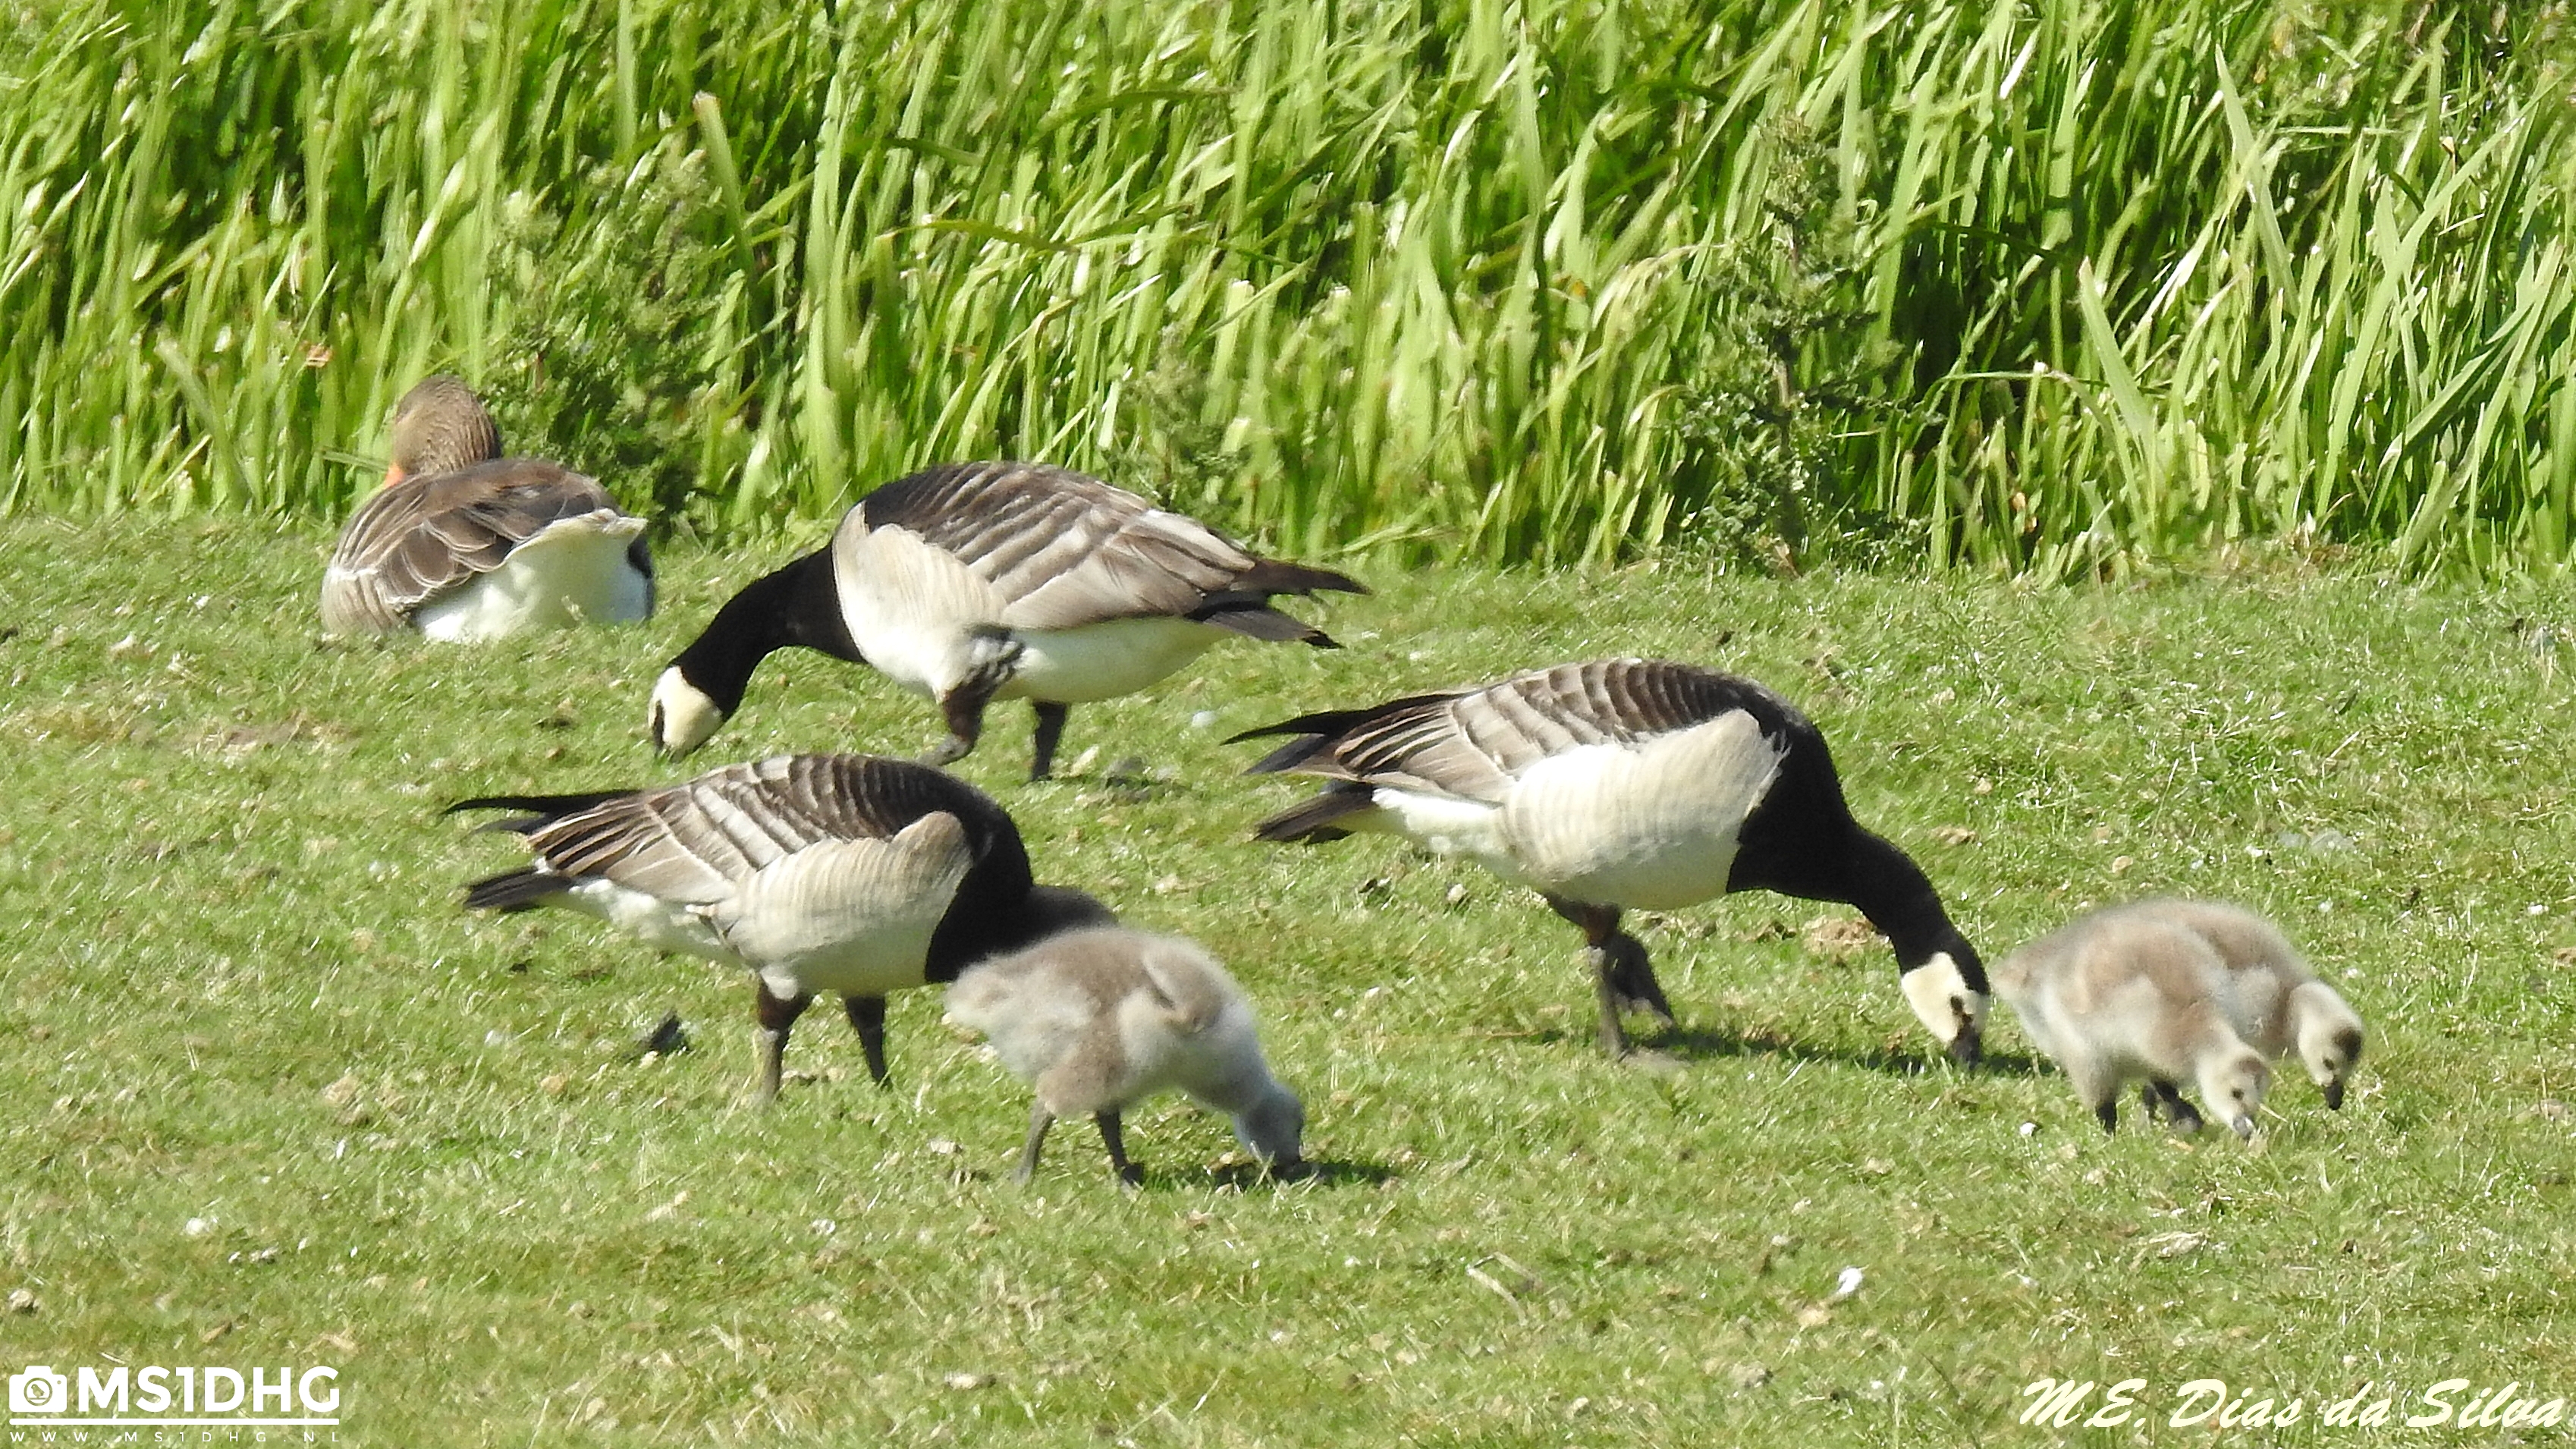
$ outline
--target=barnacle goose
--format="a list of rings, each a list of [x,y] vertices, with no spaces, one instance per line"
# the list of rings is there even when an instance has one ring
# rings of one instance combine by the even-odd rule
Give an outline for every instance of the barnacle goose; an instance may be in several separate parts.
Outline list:
[[[1274,595],[1367,590],[1341,573],[1255,556],[1202,524],[1086,475],[1044,464],[989,462],[935,467],[880,487],[848,511],[828,545],[744,587],[660,676],[653,691],[648,729],[656,747],[677,755],[698,747],[738,708],[753,672],[772,651],[796,645],[873,668],[939,704],[949,735],[923,762],[949,764],[974,748],[990,701],[1029,698],[1037,714],[1031,778],[1046,778],[1071,705],[1134,693],[1174,672],[1228,634],[1335,648],[1325,634],[1271,607]]]
[[[1528,885],[1585,934],[1598,991],[1601,1044],[1615,1056],[1627,1051],[1623,1009],[1672,1018],[1641,943],[1618,928],[1623,909],[1670,909],[1753,888],[1856,905],[1893,944],[1908,1005],[1958,1062],[1977,1059],[1988,988],[1978,955],[1952,924],[1928,879],[1905,853],[1853,820],[1823,736],[1792,704],[1753,681],[1684,664],[1628,658],[1553,666],[1482,687],[1411,696],[1368,708],[1311,714],[1235,736],[1296,736],[1249,771],[1324,776],[1323,792],[1257,826],[1259,840],[1324,841],[1361,829],[1398,834],[1440,853],[1466,855],[1506,880]]]
[[[868,756],[807,754],[732,765],[677,785],[638,791],[556,796],[493,796],[459,802],[449,810],[500,808],[527,812],[489,827],[521,834],[535,854],[534,864],[470,884],[467,907],[510,911],[555,904],[599,917],[659,947],[746,967],[753,973],[760,1058],[754,1093],[764,1103],[777,1095],[788,1032],[818,991],[838,993],[878,1083],[888,1080],[882,1036],[886,993],[955,978],[970,963],[1061,929],[1113,920],[1097,902],[1077,891],[1035,885],[1020,834],[1002,807],[963,781],[922,765]]]

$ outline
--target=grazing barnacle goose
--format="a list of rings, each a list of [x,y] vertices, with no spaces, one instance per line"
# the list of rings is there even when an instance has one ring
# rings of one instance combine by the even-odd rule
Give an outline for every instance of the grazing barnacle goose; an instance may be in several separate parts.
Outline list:
[[[698,747],[738,708],[752,673],[772,651],[796,645],[873,668],[939,704],[950,735],[923,762],[949,764],[974,748],[990,701],[1029,698],[1037,714],[1031,779],[1046,778],[1071,705],[1134,693],[1165,677],[1229,634],[1335,648],[1325,634],[1271,607],[1274,595],[1367,590],[1340,573],[1255,556],[1206,526],[1086,475],[1038,463],[975,463],[936,467],[880,487],[849,510],[828,545],[742,588],[662,674],[653,691],[648,729],[657,748],[678,755]]]
[[[1276,1175],[1299,1168],[1304,1114],[1300,1100],[1273,1076],[1259,1047],[1253,1013],[1241,990],[1210,954],[1192,942],[1110,926],[1060,933],[1016,953],[991,958],[968,969],[947,992],[949,1018],[986,1034],[1005,1067],[1035,1088],[1030,1128],[1013,1178],[1026,1183],[1035,1171],[1044,1139],[1055,1119],[1080,1114],[1094,1117],[1116,1175],[1130,1186],[1142,1179],[1124,1152],[1121,1109],[1160,1090],[1179,1090],[1232,1119],[1239,1139]]]
[[[1615,1056],[1628,1051],[1623,1009],[1672,1018],[1641,943],[1618,928],[1622,909],[1673,909],[1750,888],[1855,905],[1893,944],[1908,1005],[1959,1063],[1976,1060],[1987,1002],[1985,972],[1921,870],[1897,847],[1854,822],[1822,734],[1789,702],[1753,681],[1683,664],[1619,658],[1534,671],[1489,686],[1402,698],[1370,708],[1307,715],[1236,736],[1298,735],[1248,771],[1325,776],[1323,792],[1257,826],[1259,840],[1324,842],[1360,829],[1398,834],[1439,853],[1466,855],[1504,879],[1529,886],[1585,934],[1598,989],[1601,1044]]]
[[[643,519],[624,514],[595,480],[542,460],[503,457],[497,426],[474,393],[456,377],[435,374],[413,387],[396,406],[387,482],[349,519],[327,567],[320,599],[325,631],[340,636],[414,629],[432,639],[475,642],[537,628],[644,619],[652,612],[654,584]]]
[[[2180,1093],[2180,1083],[2195,1083],[2208,1107],[2242,1138],[2250,1138],[2271,1075],[2264,1055],[2249,1045],[2236,1028],[2235,982],[2227,961],[2212,941],[2173,912],[2114,909],[2086,916],[2010,954],[1996,967],[1994,982],[2036,1046],[2059,1063],[2079,1096],[2107,1133],[2117,1131],[2117,1098],[2126,1084],[2138,1081],[2145,1109],[2187,1132],[2199,1129],[2203,1119]]]
[[[994,801],[964,782],[925,766],[864,755],[784,756],[726,767],[682,784],[640,791],[557,796],[497,796],[461,801],[449,810],[497,808],[529,812],[489,826],[526,836],[536,863],[469,885],[467,907],[511,911],[555,904],[602,918],[656,946],[746,967],[753,973],[760,1058],[754,1093],[764,1103],[777,1095],[788,1034],[817,991],[837,992],[862,1043],[872,1078],[887,1082],[882,1026],[888,991],[949,980],[984,956],[1025,946],[1057,930],[1112,921],[1109,911],[1078,891],[1036,885],[1015,823]]]

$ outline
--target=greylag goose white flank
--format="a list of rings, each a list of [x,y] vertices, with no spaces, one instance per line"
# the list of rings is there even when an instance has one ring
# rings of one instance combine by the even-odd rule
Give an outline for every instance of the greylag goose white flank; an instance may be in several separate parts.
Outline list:
[[[622,513],[597,481],[547,461],[504,457],[497,427],[473,391],[453,376],[433,375],[412,388],[395,408],[387,483],[361,505],[343,530],[326,570],[320,601],[325,630],[338,636],[415,630],[432,639],[475,642],[539,628],[644,619],[652,612],[654,584],[643,519]]]
[[[528,812],[490,827],[524,835],[536,862],[469,885],[467,907],[510,911],[553,904],[597,916],[659,947],[745,967],[753,974],[759,1053],[756,1099],[776,1097],[791,1027],[818,991],[839,994],[878,1084],[888,1080],[882,1036],[886,993],[954,978],[974,960],[1028,944],[1053,931],[1112,920],[1107,910],[1081,892],[1035,885],[1016,825],[995,802],[964,782],[922,765],[864,755],[783,756],[726,768],[660,789],[561,796],[496,796],[458,802],[450,811],[497,807]]]
[[[1298,1099],[1271,1074],[1258,1043],[1252,1011],[1239,987],[1210,955],[1191,942],[1114,927],[1070,931],[969,968],[947,992],[949,1017],[986,1035],[1006,1068],[1036,1088],[1030,1127],[1014,1177],[1025,1183],[1034,1173],[1045,1136],[1056,1118],[1087,1114],[1095,1119],[1115,1173],[1131,1185],[1142,1178],[1124,1152],[1120,1109],[1159,1091],[1177,1089],[1232,1119],[1239,1139],[1276,1174],[1298,1167],[1304,1110]]]
[[[1996,967],[1993,984],[2019,1017],[2034,1044],[2058,1063],[2106,1132],[2117,1131],[2117,1097],[2126,1084],[2139,1081],[2145,1109],[2187,1132],[2201,1126],[2200,1114],[2180,1093],[2181,1082],[2195,1082],[2209,1108],[2241,1137],[2250,1138],[2270,1079],[2266,1059],[2237,1033],[2233,983],[2226,961],[2209,939],[2169,913],[2114,910],[2086,916],[2010,954]]]
[[[1296,735],[1249,771],[1324,776],[1324,791],[1256,827],[1263,841],[1326,841],[1360,830],[1398,834],[1438,853],[1466,855],[1505,880],[1529,886],[1585,934],[1599,1002],[1601,1044],[1615,1056],[1628,1051],[1623,1010],[1672,1017],[1642,944],[1618,928],[1623,909],[1674,909],[1734,891],[1758,889],[1855,905],[1893,944],[1908,1005],[1957,1062],[1975,1061],[1988,990],[1979,957],[1952,924],[1927,877],[1904,852],[1853,820],[1823,735],[1789,702],[1753,681],[1679,663],[1618,658],[1533,671],[1488,686],[1413,696],[1362,709],[1311,714],[1235,736]]]
[[[975,747],[989,702],[1029,698],[1037,714],[1031,778],[1046,778],[1071,705],[1137,692],[1174,672],[1229,634],[1335,648],[1330,637],[1270,606],[1275,595],[1367,591],[1343,574],[1255,556],[1199,522],[1078,472],[1041,464],[994,462],[937,466],[876,489],[847,513],[827,545],[742,588],[661,675],[653,692],[648,729],[656,747],[675,755],[695,749],[738,709],[754,669],[772,652],[795,645],[877,668],[903,687],[937,701],[950,735],[923,762],[949,764]]]

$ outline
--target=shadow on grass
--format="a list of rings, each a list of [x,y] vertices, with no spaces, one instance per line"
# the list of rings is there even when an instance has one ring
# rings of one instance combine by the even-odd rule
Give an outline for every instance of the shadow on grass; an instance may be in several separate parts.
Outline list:
[[[1947,1064],[1945,1056],[1871,1048],[1856,1049],[1803,1042],[1766,1031],[1740,1033],[1713,1027],[1676,1026],[1655,1031],[1630,1033],[1636,1066],[1652,1071],[1659,1057],[1675,1065],[1707,1060],[1773,1058],[1794,1062],[1832,1063],[1901,1076],[1927,1075]],[[2042,1074],[2043,1062],[2023,1053],[1987,1051],[1968,1076],[2029,1077]],[[1513,1033],[1521,1039],[1551,1045],[1571,1045],[1598,1051],[1597,1039],[1592,1032],[1546,1027],[1530,1033]]]
[[[1346,1161],[1309,1158],[1289,1173],[1275,1178],[1255,1163],[1233,1163],[1195,1171],[1186,1169],[1160,1170],[1150,1166],[1144,1168],[1144,1190],[1182,1190],[1211,1188],[1252,1193],[1266,1190],[1308,1187],[1329,1188],[1353,1185],[1370,1186],[1393,1179],[1397,1174],[1385,1164],[1362,1161]]]

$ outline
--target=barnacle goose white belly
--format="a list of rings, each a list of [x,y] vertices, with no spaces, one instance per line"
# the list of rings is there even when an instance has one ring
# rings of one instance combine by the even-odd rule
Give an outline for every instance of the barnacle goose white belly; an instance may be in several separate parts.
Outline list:
[[[938,702],[949,737],[924,762],[948,764],[974,748],[991,701],[1026,697],[1037,713],[1031,778],[1046,777],[1071,705],[1133,693],[1159,681],[1229,634],[1334,648],[1330,637],[1270,606],[1277,595],[1366,589],[1341,573],[1255,556],[1207,526],[1086,475],[1040,463],[974,463],[935,467],[876,489],[846,514],[829,544],[742,588],[659,677],[647,726],[657,747],[677,755],[698,747],[736,711],[759,662],[780,648],[803,647],[878,669],[900,685]]]
[[[1296,736],[1250,771],[1324,776],[1323,792],[1260,824],[1258,839],[1321,842],[1358,830],[1384,831],[1476,860],[1503,878],[1532,888],[1585,933],[1599,1000],[1602,1044],[1615,1055],[1628,1050],[1622,1011],[1671,1012],[1641,944],[1618,927],[1625,908],[1670,909],[1751,888],[1856,905],[1894,945],[1907,1003],[1956,1060],[1975,1060],[1987,998],[1983,967],[1920,870],[1903,852],[1853,821],[1822,734],[1787,701],[1749,680],[1679,663],[1621,658],[1532,671],[1488,686],[1407,697],[1369,708],[1306,715],[1235,737]]]
[[[861,1039],[872,1078],[885,1083],[884,997],[893,990],[953,979],[975,959],[1032,942],[1057,929],[1108,920],[1107,911],[1079,892],[1035,885],[1017,828],[1002,808],[968,784],[926,766],[866,756],[784,756],[727,767],[684,783],[650,790],[557,796],[493,796],[460,802],[450,810],[501,808],[527,812],[492,826],[525,836],[535,863],[472,883],[464,901],[470,908],[512,910],[555,904],[602,918],[653,945],[746,967],[754,977],[760,1060],[753,1091],[764,1102],[778,1093],[787,1035],[816,992],[836,992]]]

